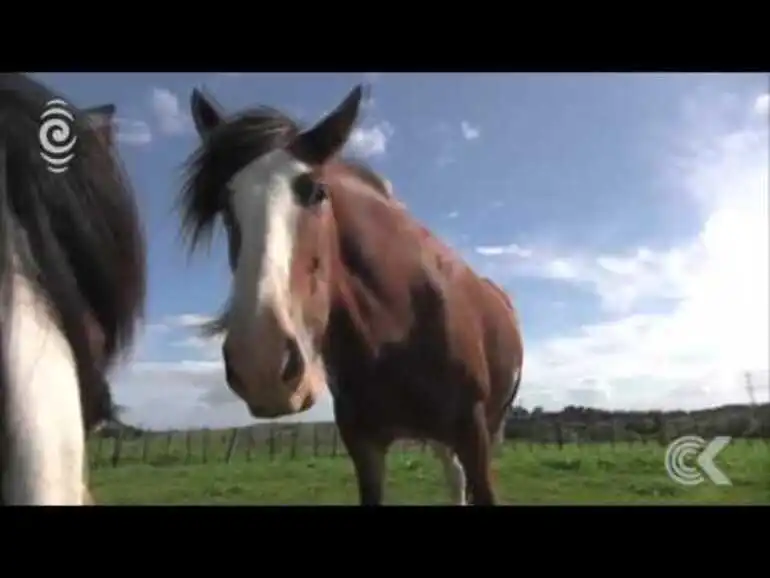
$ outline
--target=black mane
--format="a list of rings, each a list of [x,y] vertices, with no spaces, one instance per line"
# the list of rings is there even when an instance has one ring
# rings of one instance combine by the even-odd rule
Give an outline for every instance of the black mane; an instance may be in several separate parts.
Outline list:
[[[189,239],[191,251],[202,238],[209,238],[217,216],[227,201],[226,183],[240,170],[254,160],[274,150],[286,147],[301,131],[300,125],[286,115],[273,108],[264,106],[248,110],[228,119],[209,133],[185,166],[186,178],[179,201],[182,217],[182,230]]]
[[[192,252],[200,242],[210,239],[217,216],[225,206],[229,195],[226,185],[233,176],[251,162],[268,153],[288,146],[305,128],[281,111],[269,106],[259,106],[241,112],[227,119],[209,133],[184,166],[185,179],[178,201],[178,208],[182,214],[182,233],[187,239],[189,248]],[[344,158],[342,162],[386,198],[392,198],[392,192],[387,182],[362,159]]]
[[[228,195],[226,185],[233,176],[252,161],[274,150],[286,147],[305,128],[284,113],[272,107],[262,106],[246,110],[228,119],[209,133],[185,165],[185,181],[177,204],[182,213],[182,232],[187,238],[190,250],[194,250],[200,241],[209,239],[217,216],[226,204]],[[346,158],[342,161],[360,177],[387,198],[391,198],[392,194],[385,180],[361,159]]]
[[[136,322],[143,312],[145,293],[145,241],[132,188],[117,159],[98,135],[87,114],[71,105],[75,118],[74,130],[78,137],[69,169],[61,174],[50,173],[41,157],[38,132],[41,124],[41,114],[50,100],[62,97],[36,81],[22,74],[2,73],[0,77],[0,154],[0,208],[0,327],[5,341],[8,325],[10,296],[13,274],[21,274],[32,282],[49,306],[73,350],[80,379],[81,397],[85,388],[101,388],[105,400],[112,406],[108,386],[101,371],[133,343]],[[89,316],[97,322],[105,338],[104,358],[97,363],[89,347],[86,320]],[[2,347],[0,347],[0,370],[5,367]],[[0,391],[6,377],[0,374]]]

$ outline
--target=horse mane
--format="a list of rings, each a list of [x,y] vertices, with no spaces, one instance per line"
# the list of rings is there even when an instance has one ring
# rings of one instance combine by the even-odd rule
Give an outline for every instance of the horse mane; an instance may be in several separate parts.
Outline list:
[[[386,199],[395,199],[391,184],[379,174],[370,166],[361,159],[348,157],[341,160],[340,164],[346,168],[350,169],[353,173],[366,183],[371,186]]]
[[[269,106],[261,106],[243,111],[229,118],[210,132],[184,166],[185,179],[178,201],[178,206],[182,214],[182,233],[187,238],[191,252],[201,241],[210,239],[216,218],[227,202],[227,183],[237,172],[254,160],[274,150],[287,146],[301,131],[299,124],[280,111]]]
[[[177,205],[182,214],[182,232],[192,252],[200,242],[210,240],[217,216],[226,204],[228,195],[226,185],[234,175],[252,161],[274,150],[287,146],[306,128],[280,110],[267,106],[259,106],[242,111],[230,117],[210,132],[184,165],[184,182]],[[360,159],[346,157],[338,159],[338,164],[350,169],[354,174],[386,198],[394,198],[390,184]]]
[[[14,275],[21,275],[28,280],[46,303],[73,350],[80,378],[92,378],[95,372],[94,354],[90,351],[85,320],[90,315],[98,323],[104,336],[103,369],[134,342],[136,320],[143,312],[146,283],[144,237],[132,188],[117,158],[100,138],[84,111],[71,107],[75,120],[73,128],[78,138],[68,170],[59,174],[49,173],[40,154],[39,131],[41,114],[50,100],[62,97],[42,84],[22,74],[4,72],[0,77],[0,150],[2,154],[0,169],[0,328],[7,333],[9,298]]]

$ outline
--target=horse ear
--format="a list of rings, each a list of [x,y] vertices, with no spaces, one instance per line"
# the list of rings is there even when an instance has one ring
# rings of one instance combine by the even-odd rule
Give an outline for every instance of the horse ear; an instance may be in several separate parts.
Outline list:
[[[114,117],[116,110],[114,103],[81,110],[86,122],[87,129],[94,132],[102,141],[106,146],[111,147],[114,141]]]
[[[194,89],[191,96],[190,107],[191,105],[191,114],[198,132],[201,137],[205,137],[208,133],[222,123],[224,115],[219,105],[209,100],[199,89]]]
[[[365,93],[368,93],[368,86],[359,84],[354,88],[337,108],[313,127],[298,135],[291,147],[292,152],[300,159],[311,164],[322,164],[341,150],[349,138],[358,116],[362,99]]]

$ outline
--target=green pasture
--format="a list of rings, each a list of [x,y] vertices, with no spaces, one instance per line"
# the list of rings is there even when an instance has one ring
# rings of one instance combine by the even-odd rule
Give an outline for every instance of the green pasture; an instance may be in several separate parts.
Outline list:
[[[238,440],[228,431],[162,436],[127,441],[91,440],[92,487],[96,500],[102,504],[331,505],[356,503],[357,492],[351,463],[335,440],[317,431],[264,434],[261,439]],[[770,503],[770,447],[765,440],[735,440],[718,456],[717,464],[733,483],[723,488],[706,481],[695,487],[680,486],[667,476],[664,466],[665,447],[659,444],[567,444],[562,447],[554,445],[507,442],[498,451],[494,466],[500,500],[506,504],[731,504]],[[447,504],[447,493],[437,460],[418,445],[395,447],[390,454],[385,503],[394,504]]]

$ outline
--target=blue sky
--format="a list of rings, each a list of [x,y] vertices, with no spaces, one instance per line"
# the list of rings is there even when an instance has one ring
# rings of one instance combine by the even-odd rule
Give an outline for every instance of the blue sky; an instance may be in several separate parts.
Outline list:
[[[271,104],[310,123],[335,106],[357,81],[372,82],[372,99],[348,148],[392,181],[396,193],[423,222],[461,252],[481,272],[499,281],[511,294],[520,310],[526,342],[522,405],[557,409],[569,403],[614,408],[690,408],[749,400],[742,373],[750,371],[758,402],[768,399],[768,75],[756,74],[293,74],[215,73],[178,74],[36,74],[81,107],[115,102],[119,115],[119,150],[135,185],[149,237],[149,294],[147,326],[134,354],[114,375],[116,393],[129,421],[155,428],[240,425],[253,421],[224,385],[217,344],[197,338],[193,324],[217,311],[229,292],[229,274],[221,236],[206,253],[187,261],[171,206],[180,182],[180,165],[197,143],[187,108],[192,87],[204,86],[232,111],[254,104]],[[328,399],[301,419],[331,419]]]

